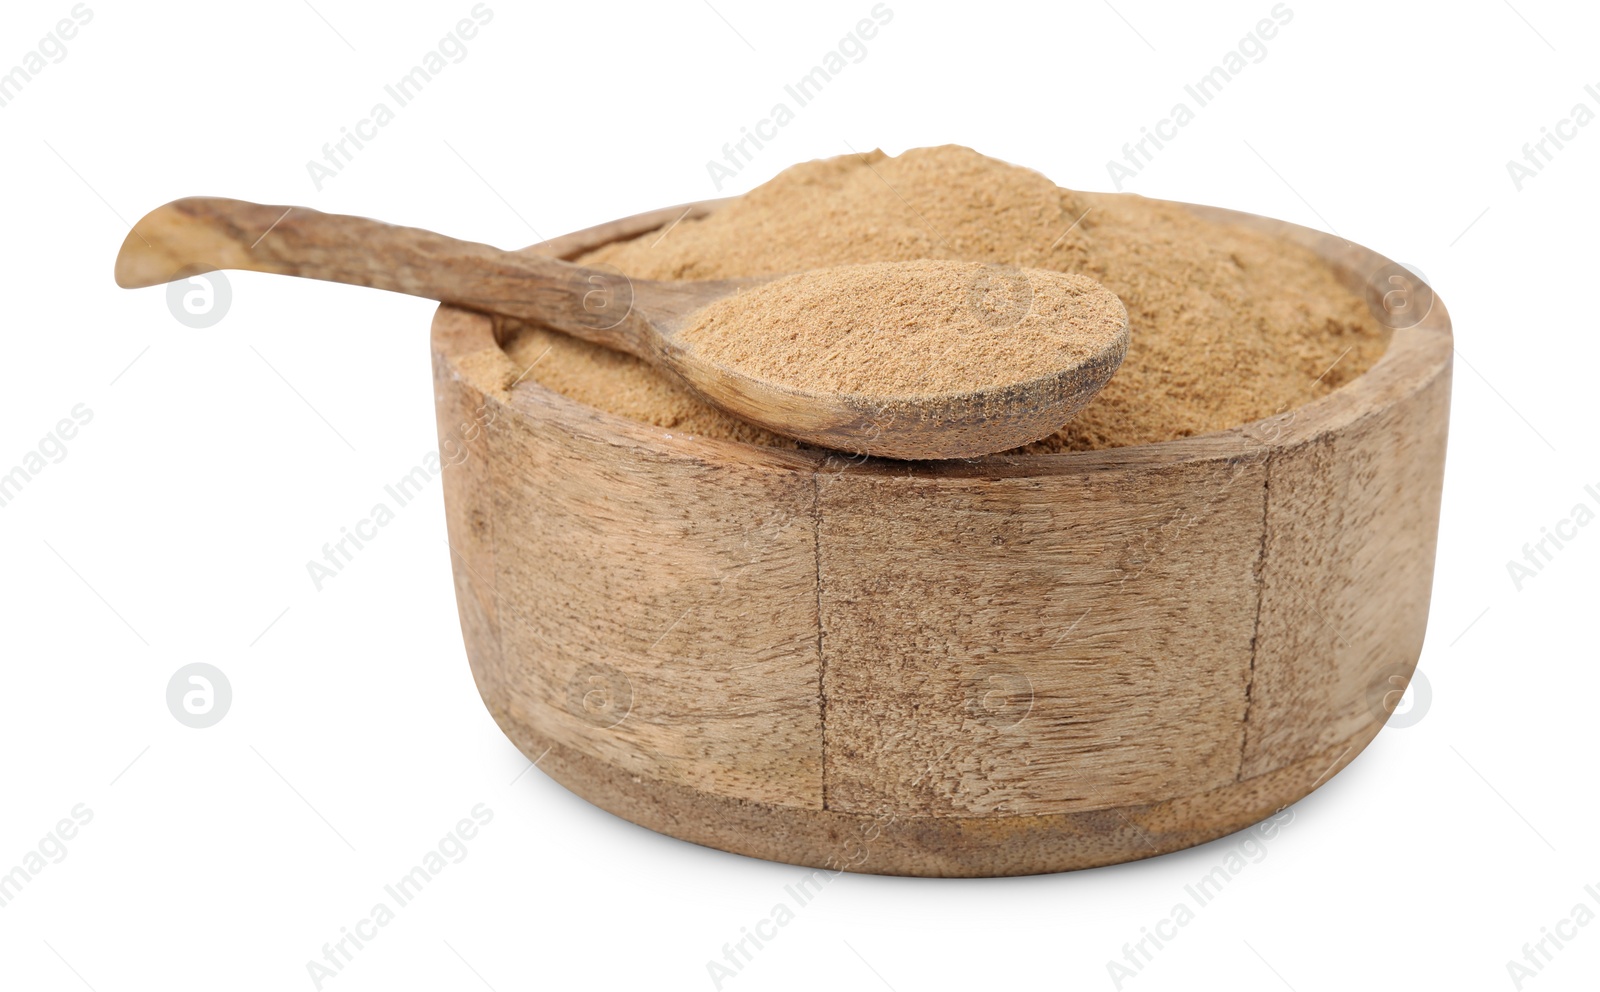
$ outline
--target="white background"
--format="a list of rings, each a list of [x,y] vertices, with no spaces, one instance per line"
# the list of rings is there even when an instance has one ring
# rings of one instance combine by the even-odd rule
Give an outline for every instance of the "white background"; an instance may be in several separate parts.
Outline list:
[[[717,195],[704,166],[870,12],[870,0],[771,5],[739,0],[666,0],[634,7],[489,0],[494,20],[342,173],[316,190],[305,168],[470,11],[473,2],[90,3],[93,20],[0,113],[6,359],[0,363],[0,473],[19,463],[79,403],[94,418],[0,515],[0,871],[10,870],[79,803],[94,817],[0,915],[0,987],[22,989],[311,989],[306,967],[479,802],[493,822],[327,989],[713,988],[705,964],[768,914],[802,870],[720,853],[650,833],[589,806],[534,770],[495,727],[478,699],[463,655],[437,483],[318,593],[304,567],[435,446],[425,300],[235,272],[231,310],[209,331],[180,325],[159,288],[127,293],[112,285],[112,257],[134,219],[179,195],[217,194],[375,216],[511,247],[649,208]],[[1600,124],[1589,125],[1518,191],[1505,164],[1600,88],[1600,15],[1552,0],[1413,5],[1291,0],[1292,23],[1126,188],[1147,195],[1225,205],[1335,231],[1426,272],[1454,315],[1458,351],[1437,576],[1423,666],[1432,698],[1307,800],[1252,864],[1125,989],[1515,988],[1506,964],[1600,889],[1595,802],[1597,525],[1586,528],[1518,591],[1505,565],[1598,490],[1594,239]],[[745,191],[796,160],[958,141],[1083,189],[1111,189],[1106,164],[1269,13],[1270,0],[1162,6],[1149,0],[939,8],[892,0],[893,22],[722,193]],[[1047,877],[964,881],[842,876],[724,988],[1114,988],[1107,966],[1241,842],[1235,837],[1142,863]],[[192,661],[214,664],[232,681],[233,708],[210,730],[180,726],[163,700],[171,674]],[[73,8],[70,0],[10,0],[0,12],[0,71],[19,61]],[[1586,926],[1523,988],[1593,989],[1600,970],[1600,924]]]

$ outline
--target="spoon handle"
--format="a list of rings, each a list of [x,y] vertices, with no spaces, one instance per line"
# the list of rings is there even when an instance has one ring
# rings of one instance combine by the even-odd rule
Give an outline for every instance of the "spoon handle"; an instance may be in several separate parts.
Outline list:
[[[389,290],[540,323],[606,347],[646,356],[645,322],[627,320],[632,304],[632,288],[626,277],[535,255],[515,253],[426,231],[358,217],[324,213],[304,207],[271,206],[224,198],[192,197],[171,202],[149,213],[130,231],[117,257],[115,273],[118,284],[127,288],[155,285],[213,269],[237,269],[297,276]]]

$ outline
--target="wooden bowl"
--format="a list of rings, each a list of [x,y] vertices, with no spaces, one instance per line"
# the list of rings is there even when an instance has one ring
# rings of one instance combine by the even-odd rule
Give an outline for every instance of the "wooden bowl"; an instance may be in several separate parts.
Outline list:
[[[997,456],[961,463],[900,463],[681,436],[585,406],[524,378],[500,349],[492,318],[446,306],[435,317],[432,339],[449,534],[464,641],[480,694],[501,728],[541,770],[593,804],[654,830],[726,851],[819,868],[924,876],[989,876],[1052,872],[1140,859],[1209,841],[1265,818],[1326,782],[1374,737],[1421,650],[1431,587],[1446,436],[1452,345],[1448,314],[1438,301],[1420,324],[1395,331],[1385,356],[1360,378],[1305,406],[1233,429],[1176,441],[1093,452]],[[1201,215],[1247,226],[1311,247],[1359,294],[1387,258],[1296,224],[1195,206]],[[567,236],[541,248],[564,258],[671,223],[683,210],[674,206]]]

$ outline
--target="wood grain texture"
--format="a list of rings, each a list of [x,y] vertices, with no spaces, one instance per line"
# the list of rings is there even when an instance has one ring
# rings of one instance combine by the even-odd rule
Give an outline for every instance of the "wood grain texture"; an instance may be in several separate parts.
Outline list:
[[[850,872],[931,877],[1014,876],[1090,868],[1153,857],[1212,841],[1273,815],[1347,768],[1382,727],[1379,722],[1313,756],[1250,779],[1181,798],[1105,809],[1053,814],[970,817],[911,816],[899,813],[863,814],[779,806],[731,798],[624,771],[545,738],[491,703],[490,709],[501,728],[525,755],[540,757],[540,770],[602,809],[659,832],[731,853],[816,868],[825,873]]]
[[[505,383],[511,364],[494,340],[491,324],[477,315],[454,309],[441,309],[434,323],[434,385],[447,523],[458,608],[465,638],[476,647],[468,654],[477,683],[496,696],[504,692],[494,571],[493,455],[488,434],[503,408],[494,388]]]
[[[1205,791],[1235,780],[1242,748],[1266,474],[1262,463],[1199,460],[1158,473],[1117,470],[1017,479],[946,479],[844,473],[819,477],[829,808],[861,813],[891,809],[930,815],[1014,815],[1105,808]]]
[[[427,231],[356,216],[328,214],[303,206],[266,205],[219,197],[188,197],[165,204],[144,216],[128,233],[116,261],[116,280],[126,288],[160,284],[198,270],[235,269],[310,278],[382,289],[447,302],[469,309],[544,322],[568,334],[658,363],[665,347],[658,324],[663,320],[681,322],[685,315],[738,290],[741,282],[659,282],[629,279],[621,274],[574,266],[542,253],[512,252]]]
[[[1058,871],[1147,857],[1226,835],[1294,802],[1347,765],[1384,723],[1371,687],[1389,673],[1408,676],[1419,654],[1431,583],[1449,391],[1450,321],[1440,303],[1420,325],[1399,330],[1377,366],[1329,396],[1263,421],[1200,437],[1114,450],[913,465],[682,437],[580,405],[525,379],[494,354],[491,319],[442,307],[433,332],[442,444],[452,421],[485,402],[494,414],[465,459],[444,463],[463,632],[484,702],[508,735],[545,772],[598,805],[658,831],[726,850],[823,868],[914,875],[994,875]],[[1328,259],[1356,291],[1385,258],[1338,239],[1276,221],[1196,207],[1192,209],[1301,242]],[[681,205],[555,240],[537,250],[565,256],[674,222]],[[630,705],[620,721],[613,703],[625,686]]]
[[[544,729],[546,735],[624,768],[731,796],[809,807],[821,807],[821,709],[816,631],[815,558],[811,479],[803,473],[693,458],[659,446],[629,445],[594,423],[554,435],[538,426],[542,396],[519,391],[510,409],[521,416],[496,431],[497,461],[494,497],[496,584],[501,591],[500,630],[511,713]],[[517,609],[506,608],[506,591],[516,592]]]
[[[1339,430],[1313,430],[1286,435],[1286,447],[1271,458],[1256,672],[1241,777],[1256,775],[1329,745],[1375,717],[1390,674],[1408,681],[1421,650],[1431,590],[1448,416],[1449,376],[1447,363],[1429,381],[1397,383],[1395,402],[1357,413]],[[1376,387],[1398,367],[1377,371]]]

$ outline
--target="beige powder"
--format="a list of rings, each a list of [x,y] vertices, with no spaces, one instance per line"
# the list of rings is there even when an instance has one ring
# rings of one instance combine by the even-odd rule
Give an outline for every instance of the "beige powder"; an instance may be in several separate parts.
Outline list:
[[[1311,252],[1242,228],[1201,220],[1183,208],[1124,194],[1090,194],[1061,189],[1039,174],[954,145],[913,150],[892,159],[878,152],[799,164],[706,218],[682,221],[671,230],[600,248],[580,261],[609,263],[640,279],[702,279],[788,273],[853,263],[934,259],[997,263],[1089,275],[1119,296],[1129,315],[1130,347],[1121,369],[1095,399],[1058,434],[1028,446],[1029,451],[1106,448],[1167,440],[1231,427],[1307,403],[1365,371],[1382,355],[1389,334]],[[532,380],[595,407],[677,432],[780,446],[796,444],[720,412],[638,360],[527,326],[508,339],[506,350]]]
[[[959,261],[919,260],[910,262],[871,263],[813,270],[764,284],[706,307],[678,337],[702,358],[751,377],[805,391],[890,397],[961,393],[1044,378],[1098,356],[1121,336],[1126,317],[1118,299],[1093,280],[1080,275]]]

